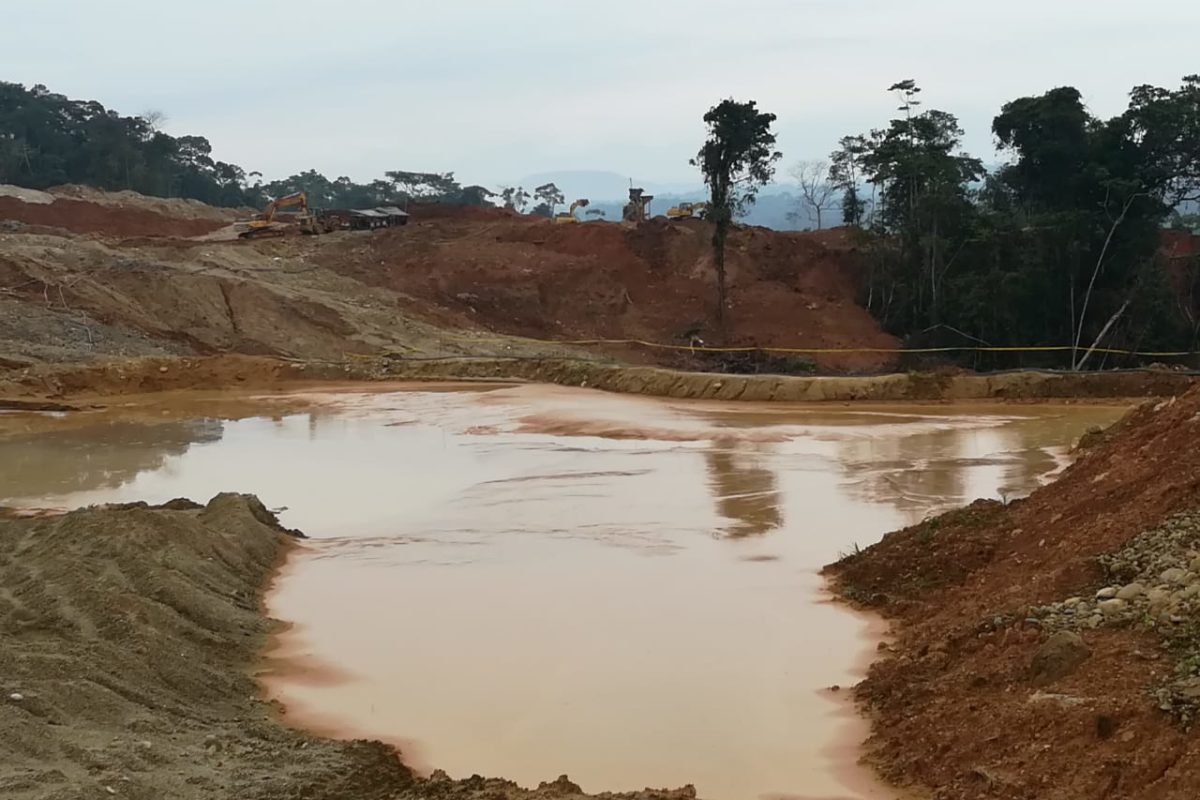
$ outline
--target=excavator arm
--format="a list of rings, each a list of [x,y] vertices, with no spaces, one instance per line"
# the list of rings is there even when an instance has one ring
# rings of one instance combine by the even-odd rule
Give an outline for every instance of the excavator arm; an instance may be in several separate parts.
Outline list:
[[[308,212],[307,196],[305,192],[300,191],[273,199],[267,203],[262,212],[246,223],[246,229],[238,235],[242,238],[256,238],[264,236],[282,235],[282,231],[273,225],[275,214],[279,209],[299,206],[301,213],[298,221],[302,231],[310,233],[316,232],[316,226],[313,218]]]
[[[265,207],[259,220],[265,223],[270,223],[273,219],[277,209],[298,206],[303,210],[307,210],[307,198],[305,192],[300,191],[271,200]]]

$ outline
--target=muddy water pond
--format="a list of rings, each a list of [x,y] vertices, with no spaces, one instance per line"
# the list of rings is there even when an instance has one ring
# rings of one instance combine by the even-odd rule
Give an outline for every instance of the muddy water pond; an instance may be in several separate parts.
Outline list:
[[[462,777],[478,772],[533,784],[565,772],[589,791],[695,784],[701,797],[741,800],[762,797],[889,798],[855,762],[866,727],[832,685],[852,685],[874,651],[880,628],[829,600],[817,571],[823,564],[933,512],[981,497],[1012,498],[1026,494],[1066,464],[1068,446],[1089,427],[1111,423],[1124,409],[1093,406],[822,406],[689,404],[546,387],[403,387],[243,401],[194,397],[37,422],[24,433],[8,419],[0,436],[0,504],[58,508],[125,500],[205,499],[220,491],[252,492],[312,538],[295,552],[268,599],[269,612],[291,625],[276,643],[264,681],[295,724],[333,735],[378,737],[400,744],[411,762]]]

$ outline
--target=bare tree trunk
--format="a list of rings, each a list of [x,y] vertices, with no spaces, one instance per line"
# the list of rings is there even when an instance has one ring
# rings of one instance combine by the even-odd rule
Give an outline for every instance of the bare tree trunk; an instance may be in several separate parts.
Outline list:
[[[726,284],[725,249],[727,234],[728,221],[719,218],[715,227],[712,241],[714,252],[714,258],[718,292],[717,319],[718,326],[723,336],[725,328],[725,313],[727,289]]]
[[[1091,355],[1098,346],[1100,342],[1110,329],[1124,312],[1131,302],[1131,298],[1125,300],[1121,307],[1111,316],[1088,349],[1074,366],[1075,371],[1081,370]]]
[[[1138,193],[1128,198],[1122,208],[1121,212],[1111,225],[1103,246],[1096,263],[1083,299],[1082,307],[1076,328],[1072,349],[1072,370],[1078,370],[1081,364],[1076,360],[1088,307],[1095,282],[1116,231],[1125,218],[1132,204],[1142,194]],[[1124,311],[1124,307],[1120,311]]]
[[[937,281],[937,253],[938,231],[937,218],[935,214],[933,221],[930,249],[930,267],[931,299],[930,318],[933,323],[938,323],[937,302],[938,302]]]

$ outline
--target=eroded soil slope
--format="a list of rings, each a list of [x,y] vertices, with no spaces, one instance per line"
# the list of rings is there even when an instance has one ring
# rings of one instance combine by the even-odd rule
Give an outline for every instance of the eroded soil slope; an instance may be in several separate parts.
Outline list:
[[[1189,729],[1200,699],[1200,521],[1189,513],[1200,507],[1200,389],[1140,409],[1087,449],[1059,481],[1016,503],[984,501],[888,536],[879,544],[828,568],[844,595],[894,618],[896,635],[857,693],[874,717],[871,758],[891,780],[933,788],[937,798],[1195,798],[1200,770],[1200,735]]]
[[[198,236],[228,223],[233,213],[188,202],[66,188],[50,194],[20,190],[0,196],[0,360],[71,361],[96,357],[230,352],[324,359],[383,352],[423,356],[549,354],[557,348],[494,338],[499,334],[546,339],[640,339],[685,346],[695,337],[737,345],[815,348],[892,348],[896,344],[855,301],[857,256],[841,233],[789,234],[746,228],[733,235],[729,252],[730,304],[726,334],[714,330],[714,278],[706,223],[654,221],[637,226],[609,223],[558,225],[493,209],[420,208],[408,226],[389,230],[253,241],[221,241]],[[600,344],[574,354],[691,368],[713,366],[688,352]],[[890,354],[817,355],[818,364],[832,370],[877,370],[892,362]]]
[[[0,519],[0,795],[13,800],[49,800],[53,798],[237,798],[247,800],[325,800],[446,797],[482,798],[581,797],[583,792],[564,778],[529,793],[503,780],[417,778],[403,765],[395,751],[379,742],[328,740],[293,731],[275,722],[272,706],[261,701],[251,672],[274,624],[259,614],[261,591],[291,538],[252,495],[219,495],[204,507],[183,500],[152,509],[143,505],[85,509],[59,516]],[[675,792],[642,792],[627,798],[687,798],[695,793],[685,789]]]
[[[687,344],[693,333],[708,341],[734,345],[815,348],[892,348],[897,344],[855,300],[857,258],[843,231],[784,233],[757,228],[739,228],[729,240],[728,267],[730,296],[725,338],[714,328],[715,276],[710,248],[711,226],[699,221],[669,223],[661,218],[634,227],[606,222],[560,225],[497,213],[486,218],[432,217],[364,239],[344,239],[326,250],[329,266],[362,281],[396,290],[453,314],[456,321],[513,334],[553,339],[604,338],[640,338],[662,343]],[[819,363],[834,369],[878,369],[891,362],[889,355],[817,355]],[[678,366],[679,355],[634,349],[654,362]]]

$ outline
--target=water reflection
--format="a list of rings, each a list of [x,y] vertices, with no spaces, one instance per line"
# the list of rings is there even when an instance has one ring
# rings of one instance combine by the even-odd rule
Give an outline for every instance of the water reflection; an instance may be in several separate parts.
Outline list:
[[[1057,466],[1060,449],[1086,427],[1115,418],[1114,410],[1006,408],[958,414],[929,406],[890,410],[765,406],[707,407],[529,385],[482,395],[420,392],[334,396],[323,414],[269,413],[220,424],[209,422],[44,433],[35,439],[0,439],[5,491],[58,507],[124,499],[206,498],[223,489],[257,493],[269,506],[287,506],[283,521],[312,535],[268,598],[270,614],[297,623],[282,642],[287,656],[336,663],[348,676],[343,683],[278,680],[268,685],[297,723],[327,727],[335,734],[418,740],[430,762],[454,775],[502,774],[530,784],[565,771],[591,789],[698,784],[701,796],[748,800],[766,795],[861,796],[842,781],[855,756],[836,759],[827,749],[845,724],[821,687],[852,682],[862,628],[838,606],[822,601],[817,568],[842,552],[940,508],[1013,487],[1024,492]],[[40,449],[41,464],[22,477],[15,460]]]
[[[782,524],[781,499],[775,474],[768,465],[767,445],[727,439],[714,441],[704,453],[710,487],[715,500],[718,513],[729,522],[720,529],[723,536],[738,538],[764,535],[779,528]]]
[[[48,434],[25,434],[0,440],[0,501],[44,495],[61,495],[92,490],[113,489],[131,481],[140,473],[163,469],[171,457],[185,454],[193,445],[220,440],[224,424],[218,419],[192,419],[155,424],[115,423]]]

